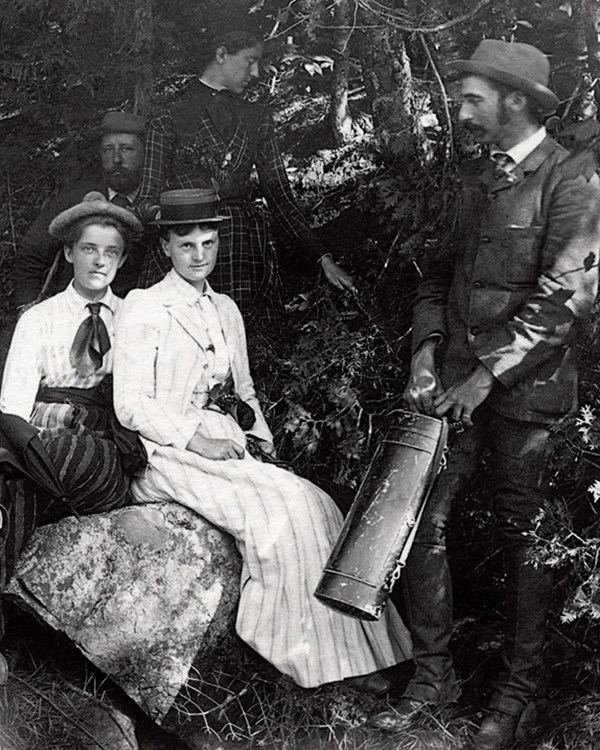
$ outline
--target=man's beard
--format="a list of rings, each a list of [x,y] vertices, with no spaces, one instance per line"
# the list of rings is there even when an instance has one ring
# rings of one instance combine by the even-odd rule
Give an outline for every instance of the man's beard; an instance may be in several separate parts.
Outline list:
[[[122,167],[120,168],[105,172],[105,174],[108,186],[117,192],[127,194],[133,192],[137,189],[140,180],[139,175],[126,168]]]
[[[498,126],[504,127],[510,120],[510,113],[508,108],[504,101],[500,100],[497,105],[495,116],[498,124]],[[468,122],[464,123],[465,128],[476,140],[481,141],[489,131],[486,127]]]

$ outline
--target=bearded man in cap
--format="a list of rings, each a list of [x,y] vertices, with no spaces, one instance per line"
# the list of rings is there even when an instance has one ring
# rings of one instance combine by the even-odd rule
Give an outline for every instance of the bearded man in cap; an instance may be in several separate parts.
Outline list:
[[[413,353],[410,376],[404,396],[412,410],[462,421],[464,429],[451,446],[448,464],[436,482],[401,580],[406,619],[413,641],[416,672],[399,702],[391,709],[373,717],[372,724],[387,731],[403,731],[422,710],[441,707],[456,701],[460,693],[448,645],[452,628],[452,593],[445,546],[445,533],[452,502],[476,471],[483,448],[489,449],[497,537],[504,554],[506,577],[506,635],[503,648],[503,672],[494,685],[489,708],[473,741],[476,750],[505,750],[531,725],[540,684],[544,631],[552,585],[552,574],[545,565],[531,563],[532,532],[538,522],[549,488],[550,427],[577,408],[577,368],[574,354],[579,320],[590,311],[597,292],[600,201],[600,186],[592,161],[580,156],[574,159],[540,127],[539,116],[555,111],[559,101],[548,87],[549,65],[543,52],[526,44],[484,40],[470,59],[451,63],[462,75],[460,121],[490,153],[466,163],[461,171],[455,234],[422,282],[414,308]]]
[[[119,111],[107,111],[101,121],[100,160],[100,170],[65,187],[45,202],[38,216],[23,238],[18,249],[13,275],[14,285],[14,304],[20,313],[40,299],[49,296],[65,288],[71,279],[71,270],[62,255],[62,244],[49,234],[48,228],[52,220],[63,211],[79,203],[89,191],[99,191],[114,204],[123,208],[130,207],[137,198],[144,157],[144,119],[137,115]],[[132,246],[128,258],[113,284],[114,291],[121,296],[136,285],[140,253]]]

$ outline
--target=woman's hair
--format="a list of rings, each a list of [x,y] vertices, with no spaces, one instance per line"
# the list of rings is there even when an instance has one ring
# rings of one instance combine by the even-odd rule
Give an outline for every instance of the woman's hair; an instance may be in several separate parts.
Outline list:
[[[207,31],[205,35],[201,36],[196,45],[196,57],[200,73],[203,73],[210,64],[214,61],[217,49],[224,46],[229,54],[235,54],[241,50],[250,48],[262,43],[263,41],[261,34],[257,32],[249,30],[233,30],[220,33],[216,33]]]
[[[184,237],[196,229],[200,229],[202,231],[212,231],[218,229],[218,224],[211,222],[200,222],[196,224],[186,223],[171,225],[160,225],[159,228],[160,237],[166,241],[168,241],[172,233],[180,237]]]
[[[131,237],[131,232],[125,225],[113,217],[100,215],[95,216],[93,215],[81,219],[72,223],[69,227],[65,228],[63,236],[63,243],[68,246],[71,247],[80,240],[86,227],[93,225],[112,227],[116,229],[122,237],[124,244],[124,251],[126,250]]]

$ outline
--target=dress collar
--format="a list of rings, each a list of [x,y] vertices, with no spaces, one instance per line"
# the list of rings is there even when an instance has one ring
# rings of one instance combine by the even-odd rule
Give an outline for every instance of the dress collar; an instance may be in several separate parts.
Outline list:
[[[68,304],[71,310],[75,312],[83,311],[87,311],[87,306],[91,301],[77,293],[72,280],[63,293]],[[116,310],[118,298],[114,294],[109,286],[104,296],[97,301],[102,303],[102,305],[106,307],[114,314]]]
[[[169,282],[173,292],[184,301],[191,305],[195,304],[197,300],[203,297],[207,297],[213,301],[214,292],[207,281],[205,281],[204,291],[200,292],[192,285],[190,284],[177,273],[175,269],[171,269],[166,277]]]

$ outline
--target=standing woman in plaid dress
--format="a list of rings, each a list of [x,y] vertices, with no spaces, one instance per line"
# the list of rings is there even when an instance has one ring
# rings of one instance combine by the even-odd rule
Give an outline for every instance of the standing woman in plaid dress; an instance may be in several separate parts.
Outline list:
[[[111,283],[126,257],[125,242],[142,228],[132,212],[109,203],[100,192],[87,193],[81,203],[62,212],[50,224],[50,235],[64,242],[66,260],[72,265],[74,278],[65,290],[26,311],[17,323],[5,366],[0,397],[0,431],[3,463],[8,452],[15,461],[25,463],[33,440],[55,473],[53,478],[64,492],[64,499],[59,499],[30,479],[0,473],[0,596],[13,571],[21,551],[37,526],[55,521],[72,512],[83,514],[112,510],[129,503],[129,474],[145,465],[145,452],[137,436],[121,427],[113,416],[111,383],[113,330],[123,301],[110,290]],[[6,678],[7,670],[4,658],[0,653],[0,685]],[[3,624],[0,612],[0,639],[3,634]]]
[[[254,201],[251,173],[256,168],[261,191],[266,199],[272,219],[304,258],[320,266],[329,282],[341,289],[353,287],[352,279],[323,249],[296,204],[275,137],[273,120],[267,108],[260,104],[245,101],[240,97],[258,75],[262,49],[262,39],[249,31],[229,31],[205,41],[201,65],[201,76],[183,98],[152,118],[147,125],[145,161],[139,200],[139,213],[145,221],[155,218],[159,195],[164,189],[214,188],[220,197],[220,212],[231,219],[221,231],[219,259],[210,281],[216,290],[232,297],[240,308],[247,327],[275,330],[282,324],[283,304],[277,259],[266,212]],[[158,243],[150,249],[142,266],[141,286],[146,287],[161,279],[169,269]]]

